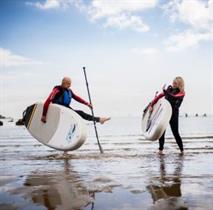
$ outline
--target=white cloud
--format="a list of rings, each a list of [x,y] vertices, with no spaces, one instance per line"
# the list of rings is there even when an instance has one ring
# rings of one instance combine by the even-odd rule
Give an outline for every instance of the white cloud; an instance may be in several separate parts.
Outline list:
[[[180,33],[171,35],[166,42],[167,47],[169,51],[175,51],[195,46],[204,41],[209,41],[213,40],[213,4],[213,0],[202,1],[200,0],[173,0],[166,4],[162,7],[166,14],[169,15],[171,22],[180,22],[184,24],[189,28]]]
[[[100,20],[104,21],[103,26],[106,27],[110,27],[122,29],[129,29],[141,32],[145,32],[149,31],[149,27],[143,20],[140,13],[147,9],[151,9],[156,7],[158,0],[92,0],[88,2],[80,0],[47,0],[42,3],[38,0],[36,3],[28,2],[27,5],[32,5],[40,9],[47,10],[51,9],[55,9],[66,8],[72,5],[76,7],[80,11],[85,13],[91,21],[96,22]]]
[[[33,64],[41,64],[41,62],[35,61],[29,58],[24,57],[19,55],[14,54],[9,50],[1,48],[0,49],[0,67],[4,67],[17,66]]]
[[[204,1],[198,0],[172,0],[167,4],[163,6],[163,8],[168,15],[169,15],[171,20],[174,21],[179,21],[188,25],[194,28],[201,29],[208,29],[213,26],[213,0]]]
[[[197,46],[200,42],[208,41],[212,41],[213,39],[213,33],[211,32],[206,33],[208,32],[203,33],[199,32],[196,32],[189,30],[181,33],[180,33],[170,36],[166,42],[167,48],[168,51],[173,52],[185,49],[191,47]]]
[[[139,14],[140,13],[147,9],[155,8],[157,4],[158,0],[115,0],[117,1],[111,0],[93,0],[89,6],[87,8],[87,12],[89,16],[90,20],[94,21],[103,20],[104,22],[104,27],[110,27],[122,29],[129,29],[141,32],[145,32],[149,31],[149,26],[144,22],[142,18]]]
[[[121,14],[121,15],[109,17],[104,25],[104,27],[112,27],[122,29],[130,29],[141,32],[145,32],[149,31],[149,26],[144,23],[142,19],[138,16],[130,15],[130,16],[123,14]]]
[[[90,6],[89,11],[90,14],[93,19],[99,19],[105,17],[110,17],[115,15],[116,16],[123,13],[129,13],[140,12],[146,9],[150,9],[155,7],[157,4],[158,0],[112,0],[92,0],[92,2]]]
[[[34,3],[32,2],[27,2],[27,5],[35,6],[36,8],[44,10],[57,9],[61,8],[65,8],[69,7],[69,6],[72,1],[70,0],[46,0],[42,3],[39,1]]]
[[[132,48],[130,51],[133,53],[137,54],[146,55],[153,55],[158,53],[160,51],[156,48]]]

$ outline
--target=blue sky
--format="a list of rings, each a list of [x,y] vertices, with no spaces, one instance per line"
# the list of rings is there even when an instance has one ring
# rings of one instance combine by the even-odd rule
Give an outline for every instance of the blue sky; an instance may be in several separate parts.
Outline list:
[[[175,76],[181,76],[185,79],[186,87],[186,96],[180,112],[197,113],[213,113],[213,0],[92,0],[0,0],[0,77],[1,81],[0,86],[0,113],[8,116],[20,117],[23,109],[28,105],[36,101],[44,101],[54,85],[58,84],[63,76],[70,76],[73,81],[73,90],[87,100],[87,94],[83,75],[82,67],[86,65],[95,110],[98,115],[123,116],[139,116],[143,107],[151,100],[156,90],[160,90],[164,83],[170,84]],[[73,102],[73,106],[89,111],[86,107]]]

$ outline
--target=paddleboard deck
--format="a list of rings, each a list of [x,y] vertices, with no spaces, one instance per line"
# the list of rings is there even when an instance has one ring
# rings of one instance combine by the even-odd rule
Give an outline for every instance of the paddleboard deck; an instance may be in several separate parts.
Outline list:
[[[40,142],[50,147],[58,150],[67,151],[76,150],[85,142],[86,138],[86,128],[85,124],[80,116],[75,112],[73,110],[60,105],[54,104],[50,104],[47,115],[47,122],[43,123],[41,120],[43,109],[43,103],[35,103],[27,108],[24,115],[25,126],[31,135]]]
[[[153,110],[150,114],[148,107],[143,114],[142,119],[142,130],[143,134],[146,139],[154,141],[160,138],[166,129],[168,125],[171,118],[172,112],[172,108],[170,104],[166,99],[162,98],[154,105]]]

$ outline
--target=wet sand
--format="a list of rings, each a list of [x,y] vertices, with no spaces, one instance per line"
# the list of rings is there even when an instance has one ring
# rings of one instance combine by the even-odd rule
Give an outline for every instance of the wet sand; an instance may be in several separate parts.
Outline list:
[[[173,138],[166,138],[165,155],[160,155],[156,154],[158,145],[157,143],[144,140],[142,136],[138,134],[108,135],[102,135],[100,139],[105,152],[103,155],[100,154],[93,135],[89,135],[87,141],[79,150],[71,152],[65,157],[62,152],[53,150],[41,144],[32,138],[23,127],[8,126],[0,129],[0,210],[7,210],[38,210],[82,210],[136,210],[147,209],[151,210],[174,209],[211,210],[213,203],[213,137],[209,134],[204,136],[202,135],[184,137],[185,155],[181,156],[178,151],[177,146]],[[93,129],[90,125],[88,129]]]

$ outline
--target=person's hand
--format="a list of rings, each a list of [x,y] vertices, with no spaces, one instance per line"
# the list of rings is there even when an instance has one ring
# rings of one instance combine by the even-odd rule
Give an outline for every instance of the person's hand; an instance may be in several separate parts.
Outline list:
[[[153,107],[151,105],[149,108],[149,112],[152,113],[153,109]]]
[[[92,109],[93,108],[92,104],[89,103],[87,106]]]
[[[164,84],[162,88],[163,91],[166,90],[166,84]]]
[[[41,121],[44,123],[46,123],[46,116],[42,116]]]

